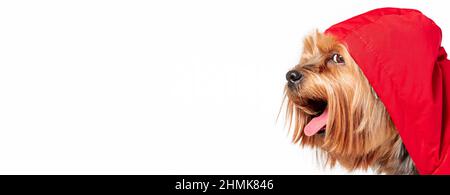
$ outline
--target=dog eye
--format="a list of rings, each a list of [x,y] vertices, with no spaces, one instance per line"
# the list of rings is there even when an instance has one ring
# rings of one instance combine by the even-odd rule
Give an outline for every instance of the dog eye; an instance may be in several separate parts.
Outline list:
[[[339,54],[333,54],[330,59],[332,61],[337,64],[341,64],[345,63],[344,58]]]

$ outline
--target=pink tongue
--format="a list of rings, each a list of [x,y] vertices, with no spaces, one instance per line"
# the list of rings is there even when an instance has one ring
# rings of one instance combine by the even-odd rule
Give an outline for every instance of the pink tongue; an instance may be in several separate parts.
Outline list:
[[[305,135],[310,136],[314,135],[315,134],[326,125],[328,118],[328,110],[327,107],[321,115],[314,118],[305,126],[304,131]]]

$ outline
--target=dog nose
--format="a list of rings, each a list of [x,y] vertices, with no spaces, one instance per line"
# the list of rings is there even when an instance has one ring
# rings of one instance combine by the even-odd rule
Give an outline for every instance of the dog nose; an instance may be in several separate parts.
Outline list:
[[[288,71],[286,75],[286,78],[289,83],[295,84],[300,80],[302,79],[303,75],[299,72],[295,70],[290,70],[292,71]]]

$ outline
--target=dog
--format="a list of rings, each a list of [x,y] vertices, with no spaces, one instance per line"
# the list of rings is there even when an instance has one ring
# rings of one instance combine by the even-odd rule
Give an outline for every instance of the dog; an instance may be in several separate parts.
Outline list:
[[[286,110],[287,121],[292,132],[294,143],[300,142],[304,146],[320,149],[325,157],[325,164],[333,167],[337,162],[350,171],[357,169],[364,169],[373,168],[377,173],[394,174],[417,174],[417,170],[404,145],[385,107],[371,86],[361,70],[342,43],[333,36],[315,31],[304,39],[303,53],[300,58],[300,62],[286,73],[285,97],[287,97]]]
[[[444,48],[441,44],[443,32],[437,24],[418,10],[397,8],[377,8],[333,25],[323,32],[315,31],[305,38],[299,63],[286,72],[285,99],[287,121],[293,137],[293,142],[318,149],[325,158],[325,164],[332,166],[338,163],[349,170],[372,168],[378,173],[389,174],[450,174],[450,61]]]

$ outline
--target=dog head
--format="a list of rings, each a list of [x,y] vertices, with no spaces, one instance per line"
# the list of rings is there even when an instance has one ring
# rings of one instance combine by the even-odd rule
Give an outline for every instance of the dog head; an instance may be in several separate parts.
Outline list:
[[[286,73],[287,83],[285,87],[285,92],[287,99],[286,109],[287,121],[292,132],[294,143],[300,142],[301,144],[321,149],[326,155],[328,163],[333,166],[337,161],[348,169],[367,168],[373,161],[386,153],[389,149],[383,147],[392,147],[398,137],[393,124],[383,104],[377,97],[369,82],[350,55],[345,46],[332,36],[320,33],[316,31],[305,38],[303,50],[299,63]]]

